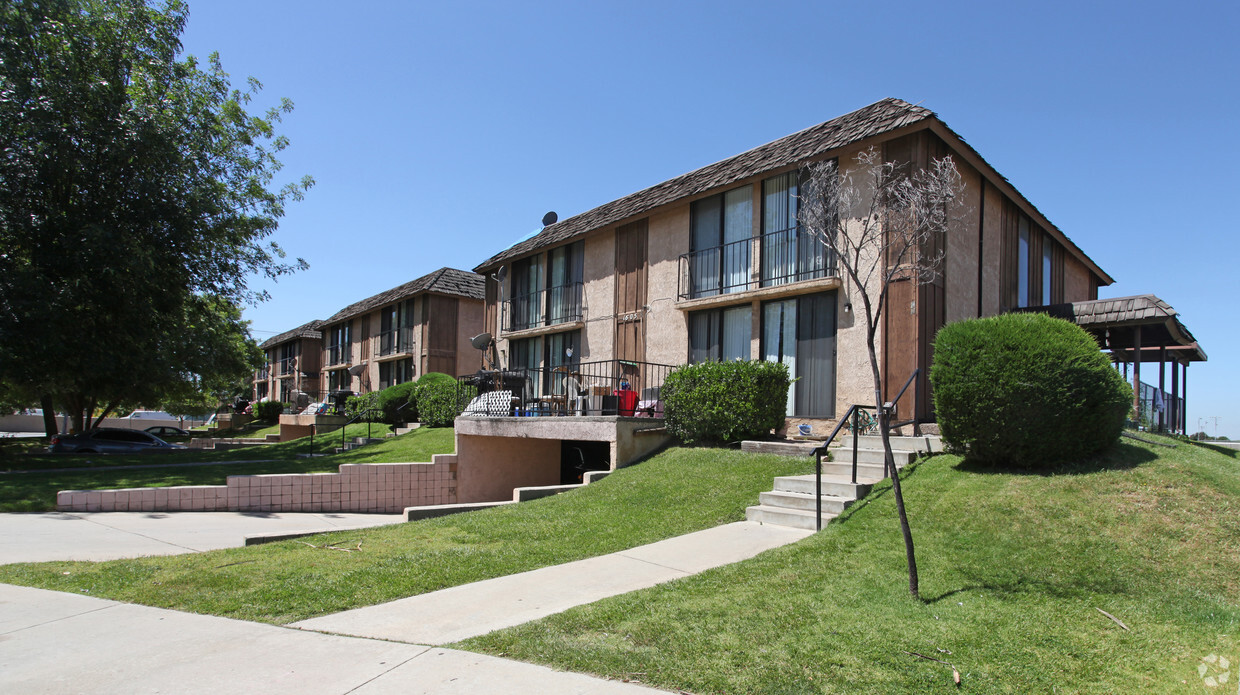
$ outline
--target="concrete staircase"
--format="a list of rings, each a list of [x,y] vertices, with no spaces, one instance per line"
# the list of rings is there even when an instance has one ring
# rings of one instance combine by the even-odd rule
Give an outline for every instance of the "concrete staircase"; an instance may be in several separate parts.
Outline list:
[[[843,437],[830,448],[831,461],[824,460],[822,466],[822,521],[824,525],[854,502],[868,494],[873,485],[884,478],[884,453],[880,436],[861,435],[857,443],[857,483],[852,483],[852,436]],[[772,492],[761,493],[758,505],[746,509],[746,520],[812,530],[816,527],[815,475],[776,477]],[[898,468],[903,468],[921,455],[943,450],[941,440],[934,436],[904,437],[891,436],[893,458]],[[742,450],[805,456],[820,444],[816,442],[753,442],[743,442]]]
[[[334,448],[335,453],[340,453],[362,447],[369,444],[378,443],[384,441],[384,438],[378,438],[356,437],[351,441],[344,444],[344,446]]]
[[[399,426],[395,428],[393,432],[390,432],[385,435],[386,438],[392,438],[406,434],[416,429],[420,428],[420,423],[413,423],[406,426]]]

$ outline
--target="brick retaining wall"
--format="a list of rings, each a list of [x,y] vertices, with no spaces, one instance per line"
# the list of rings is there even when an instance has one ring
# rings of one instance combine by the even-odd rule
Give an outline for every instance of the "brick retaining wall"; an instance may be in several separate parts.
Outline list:
[[[247,475],[227,476],[225,485],[57,492],[57,508],[61,511],[191,511],[344,512],[401,513],[406,507],[457,503],[457,458],[455,454],[434,455],[432,463],[347,464],[340,465],[338,473]]]

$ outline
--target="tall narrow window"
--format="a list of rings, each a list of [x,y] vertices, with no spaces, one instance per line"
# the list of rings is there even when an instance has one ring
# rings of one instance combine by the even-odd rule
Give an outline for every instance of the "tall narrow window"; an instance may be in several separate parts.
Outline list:
[[[763,305],[762,326],[762,352],[764,360],[786,364],[795,383],[790,387],[786,409],[788,416],[813,417],[833,417],[835,413],[835,367],[836,293],[821,293],[791,299],[768,302]]]
[[[585,245],[581,241],[556,248],[548,252],[547,321],[549,325],[582,320],[582,291],[584,256],[583,249]]]
[[[1047,235],[1043,235],[1042,250],[1042,290],[1041,301],[1043,305],[1050,305],[1053,301],[1052,285],[1053,267],[1053,250],[1051,241]]]
[[[689,317],[690,327],[690,361],[694,363],[711,360],[747,360],[751,358],[752,310],[749,305],[739,306],[691,313]]]
[[[692,282],[692,297],[711,296],[717,294],[743,291],[748,288],[751,254],[749,240],[752,236],[753,220],[752,187],[746,186],[694,202],[691,207],[691,239],[690,270]]]
[[[512,272],[509,323],[509,330],[523,330],[543,324],[543,267],[542,254],[514,262]]]
[[[1017,283],[1017,307],[1029,307],[1030,279],[1030,222],[1028,218],[1022,215],[1019,221],[1017,270],[1018,268]]]
[[[762,242],[762,286],[772,286],[824,277],[832,271],[829,253],[825,245],[811,235],[803,233],[799,226],[800,194],[798,172],[793,171],[763,181]]]

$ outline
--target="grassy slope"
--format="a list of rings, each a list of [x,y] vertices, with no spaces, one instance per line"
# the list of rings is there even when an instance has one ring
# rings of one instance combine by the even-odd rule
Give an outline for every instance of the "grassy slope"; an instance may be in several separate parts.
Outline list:
[[[318,548],[297,541],[189,555],[96,563],[65,562],[0,566],[0,581],[77,592],[164,607],[277,623],[283,623],[484,579],[603,554],[740,519],[762,490],[769,490],[773,476],[807,472],[813,464],[808,460],[713,449],[670,449],[637,466],[623,469],[592,485],[557,496],[501,508],[388,527],[304,539],[314,545],[362,546],[361,552],[342,552]]]
[[[918,465],[904,486],[917,546],[924,602],[914,601],[907,592],[903,547],[887,485],[814,538],[725,568],[585,606],[542,620],[464,642],[465,648],[697,693],[954,692],[950,668],[903,653],[916,652],[954,663],[968,692],[1207,692],[1196,670],[1208,654],[1226,655],[1233,664],[1229,691],[1234,688],[1240,643],[1240,454],[1181,444],[1175,450],[1124,442],[1101,464],[1049,476],[967,469],[956,457],[940,456]],[[1096,609],[1107,610],[1132,628],[1126,632]]]
[[[195,451],[164,454],[89,456],[81,455],[16,457],[24,468],[46,467],[50,472],[0,475],[0,512],[50,511],[55,509],[55,495],[58,490],[151,487],[178,485],[220,485],[228,475],[335,471],[342,463],[370,463],[416,461],[430,461],[433,454],[451,452],[454,447],[452,428],[424,428],[399,437],[348,452],[313,458],[297,457],[310,449],[306,438],[283,443],[223,451]],[[261,460],[256,463],[178,468],[155,468],[136,470],[106,470],[113,466]],[[325,454],[341,444],[338,432],[315,437],[314,452]],[[99,469],[86,472],[57,472],[51,469],[62,467],[85,467],[93,462]],[[345,435],[349,438],[366,435],[366,424],[348,426]],[[372,433],[379,437],[386,426],[374,426]]]

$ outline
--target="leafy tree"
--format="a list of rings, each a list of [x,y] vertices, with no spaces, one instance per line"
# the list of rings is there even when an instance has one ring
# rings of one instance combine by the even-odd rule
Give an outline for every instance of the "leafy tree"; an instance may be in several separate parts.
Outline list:
[[[306,267],[305,262],[284,263],[282,249],[265,239],[275,230],[287,202],[299,199],[312,182],[309,178],[272,190],[280,153],[289,142],[274,129],[293,104],[286,99],[260,117],[245,110],[262,86],[251,77],[244,92],[233,88],[216,55],[203,67],[192,57],[177,59],[188,10],[180,0],[153,6],[141,0],[9,0],[0,11],[0,211],[0,381],[12,391],[65,407],[80,430],[92,414],[102,417],[121,404],[156,403],[215,388],[219,380],[232,379],[255,352],[237,306],[267,298],[247,288],[246,276],[260,273],[272,278]]]
[[[807,179],[802,190],[801,225],[831,251],[846,283],[862,306],[858,320],[864,320],[876,412],[906,551],[910,594],[920,596],[914,544],[890,444],[890,423],[883,399],[883,379],[875,343],[894,282],[908,281],[921,284],[934,281],[943,263],[944,236],[952,220],[952,212],[963,189],[959,173],[950,157],[932,160],[926,168],[908,173],[899,163],[883,162],[873,147],[858,154],[855,167],[841,173],[834,161],[817,162],[806,166]]]

